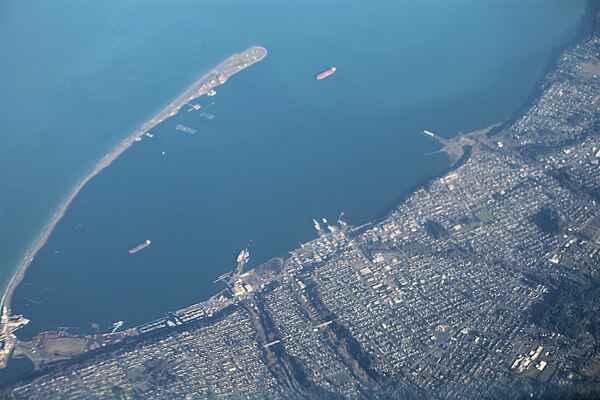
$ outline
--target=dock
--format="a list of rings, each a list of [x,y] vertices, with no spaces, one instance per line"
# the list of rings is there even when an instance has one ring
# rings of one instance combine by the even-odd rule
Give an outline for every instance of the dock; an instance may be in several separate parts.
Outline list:
[[[420,132],[420,134],[431,139],[432,139],[445,146],[449,143],[449,140],[442,137],[432,132],[427,130],[424,130]]]
[[[176,130],[184,132],[190,134],[190,135],[194,135],[197,131],[196,129],[185,126],[181,124],[177,124],[175,128]]]

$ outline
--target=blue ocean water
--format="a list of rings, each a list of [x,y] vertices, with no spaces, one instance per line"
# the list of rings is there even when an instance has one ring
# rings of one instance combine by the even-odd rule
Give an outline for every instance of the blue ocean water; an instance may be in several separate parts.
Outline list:
[[[201,75],[229,55],[256,44],[269,48],[269,56],[220,87],[217,96],[199,101],[216,119],[209,121],[186,111],[152,130],[156,137],[139,142],[85,187],[36,258],[13,299],[13,309],[33,320],[20,334],[25,338],[43,329],[70,326],[86,331],[93,322],[105,328],[115,320],[125,320],[131,326],[208,297],[217,290],[212,280],[233,267],[236,254],[250,243],[252,266],[285,253],[315,236],[310,219],[322,216],[334,221],[342,210],[350,223],[359,224],[382,214],[415,185],[447,168],[448,160],[442,155],[424,156],[439,147],[417,134],[426,128],[449,138],[458,132],[479,129],[511,117],[533,93],[555,51],[576,38],[581,31],[586,2],[248,2],[2,2],[1,170],[0,287],[4,288],[20,260],[70,190],[105,154]],[[312,75],[333,64],[339,71],[330,78],[317,82]],[[145,239],[152,239],[152,246],[132,256],[126,250]],[[173,129],[179,122],[199,130],[194,136]]]

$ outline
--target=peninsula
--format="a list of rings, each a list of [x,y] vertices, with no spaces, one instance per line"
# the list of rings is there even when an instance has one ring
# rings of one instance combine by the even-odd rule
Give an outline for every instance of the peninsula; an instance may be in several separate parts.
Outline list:
[[[17,329],[28,322],[25,318],[11,316],[10,304],[13,293],[23,278],[26,271],[38,252],[44,245],[74,199],[84,186],[95,176],[107,167],[134,143],[141,140],[144,134],[167,119],[176,115],[186,103],[209,93],[216,87],[223,84],[232,76],[239,72],[264,59],[267,55],[267,51],[264,47],[254,46],[240,53],[234,54],[203,75],[181,94],[161,110],[109,153],[77,184],[56,212],[31,249],[25,256],[19,265],[0,301],[1,317],[0,328],[0,369],[6,365],[16,341],[14,333]]]

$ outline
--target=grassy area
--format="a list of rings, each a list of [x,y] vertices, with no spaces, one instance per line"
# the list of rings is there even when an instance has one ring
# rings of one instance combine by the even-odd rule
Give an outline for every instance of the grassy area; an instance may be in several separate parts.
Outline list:
[[[538,378],[541,382],[545,382],[549,380],[553,374],[554,373],[554,369],[550,367],[546,367],[539,375]]]
[[[528,377],[534,379],[539,377],[540,373],[540,372],[537,368],[533,367],[531,367],[523,373],[522,376]]]
[[[576,263],[574,259],[566,255],[563,255],[561,259],[560,264],[571,269],[575,264]]]
[[[351,378],[347,372],[343,371],[340,372],[335,374],[330,377],[330,380],[336,385],[342,385],[351,381]]]
[[[486,223],[493,221],[493,216],[490,212],[486,211],[483,211],[475,214],[476,218],[480,220],[481,222]]]
[[[127,375],[130,380],[135,383],[138,382],[145,380],[145,369],[142,367],[137,367],[139,368],[134,368],[127,370]]]
[[[31,342],[18,342],[15,349],[14,356],[22,355],[26,357],[36,365],[38,365],[42,359],[39,354],[35,349]]]
[[[443,342],[448,339],[451,335],[451,333],[447,332],[434,331],[433,336],[434,334],[434,336],[438,342]]]
[[[56,339],[46,340],[44,343],[44,349],[46,354],[50,356],[69,357],[74,355],[83,353],[87,349],[86,342],[85,338],[60,338]]]
[[[600,374],[600,363],[596,362],[592,362],[589,366],[586,367],[584,371],[584,375],[587,377],[593,377],[599,374]]]

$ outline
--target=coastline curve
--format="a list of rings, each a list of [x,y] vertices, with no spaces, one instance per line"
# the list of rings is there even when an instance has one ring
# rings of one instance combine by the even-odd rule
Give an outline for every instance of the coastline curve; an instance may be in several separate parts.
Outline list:
[[[253,46],[240,53],[235,53],[204,74],[189,87],[138,129],[99,161],[96,165],[73,189],[68,196],[61,204],[31,248],[21,260],[17,269],[13,274],[0,300],[0,315],[8,317],[10,313],[10,308],[12,297],[16,288],[24,277],[27,270],[37,254],[44,246],[58,223],[62,219],[72,202],[87,183],[107,167],[133,144],[141,139],[144,134],[167,119],[176,115],[185,103],[196,99],[206,94],[215,87],[223,84],[232,76],[246,68],[264,59],[268,53],[266,48],[259,46]]]

